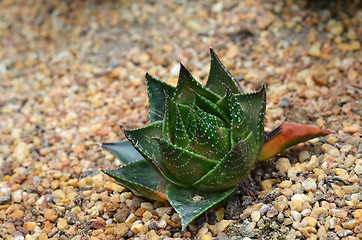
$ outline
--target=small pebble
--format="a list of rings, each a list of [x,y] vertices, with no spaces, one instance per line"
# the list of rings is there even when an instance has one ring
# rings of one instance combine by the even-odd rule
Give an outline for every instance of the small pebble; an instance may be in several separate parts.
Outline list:
[[[362,217],[362,209],[356,209],[353,215],[354,218],[357,219],[361,219]]]
[[[272,207],[266,214],[266,215],[268,218],[272,218],[278,214],[278,210],[274,207]]]
[[[321,42],[316,42],[309,48],[308,52],[308,56],[309,55],[313,57],[320,57],[321,55]]]
[[[299,160],[300,162],[304,162],[310,159],[311,156],[309,152],[305,150],[303,152],[302,150],[299,154]]]
[[[153,216],[151,212],[147,211],[143,213],[142,219],[143,223],[145,223],[149,221]]]
[[[342,238],[343,237],[345,237],[349,235],[353,234],[353,231],[346,229],[348,230],[341,230],[337,231],[337,235]]]
[[[216,240],[230,240],[230,239],[227,234],[223,232],[219,232],[216,238],[218,239]]]
[[[279,102],[279,106],[283,108],[288,108],[290,105],[290,99],[286,97],[282,98],[283,99]]]
[[[106,181],[104,185],[104,188],[107,190],[117,192],[121,192],[125,190],[125,188],[119,185],[114,182],[108,181]]]
[[[328,210],[324,207],[318,207],[314,209],[313,209],[311,213],[310,212],[310,217],[312,217],[316,219],[323,219],[327,217],[328,215]]]
[[[348,220],[342,223],[343,228],[352,229],[353,229],[357,226],[358,222],[358,220],[356,219],[351,219],[353,220]]]
[[[265,225],[265,223],[262,217],[257,223],[257,226],[261,228],[263,228]]]
[[[221,222],[220,221],[224,218],[224,214],[225,210],[222,206],[222,208],[217,209],[215,213],[216,215],[217,221]]]
[[[214,236],[218,235],[219,231],[220,232],[219,228],[215,225],[209,225],[207,226],[209,230],[212,234]]]
[[[303,217],[309,216],[311,214],[312,210],[308,208],[303,210],[302,211],[301,213]]]
[[[146,210],[152,210],[153,208],[153,207],[152,203],[148,202],[142,202],[141,204],[141,208],[145,209]]]
[[[335,144],[334,143],[338,142],[338,137],[337,139],[335,135],[331,135],[327,138],[327,142],[331,144]]]
[[[136,217],[134,213],[130,213],[126,220],[125,219],[125,223],[134,223],[136,221]]]
[[[212,240],[212,236],[208,234],[204,234],[206,235],[202,235],[200,239],[201,240]]]
[[[276,163],[276,169],[285,173],[287,173],[291,166],[291,164],[288,158],[279,158]]]
[[[280,212],[277,217],[278,222],[283,223],[284,221],[284,214]]]
[[[44,212],[44,218],[49,221],[55,221],[58,217],[57,212],[52,209],[45,209]]]
[[[35,227],[39,226],[38,225],[36,222],[28,221],[26,222],[25,222],[23,226],[27,231],[32,232],[34,231]]]
[[[167,224],[168,223],[164,220],[162,219],[156,222],[157,226],[159,229],[163,229],[166,228]]]
[[[299,222],[301,221],[301,213],[300,213],[296,211],[291,211],[291,215],[294,220],[294,221]]]
[[[12,193],[12,200],[16,203],[21,203],[22,201],[22,189],[21,191],[20,189]]]
[[[67,228],[68,226],[68,225],[67,221],[63,218],[59,218],[57,223],[57,227],[59,230],[63,230]]]
[[[353,146],[349,144],[345,145],[343,145],[340,150],[341,152],[345,154],[349,153],[352,149]]]
[[[318,167],[319,163],[319,162],[318,158],[314,155],[313,154],[306,166],[308,170],[308,171],[312,171],[316,168]]]
[[[262,215],[263,215],[271,209],[267,204],[262,204],[259,209],[259,211],[261,214]]]
[[[351,133],[351,134],[359,132],[359,126],[357,125],[350,125],[352,126],[343,127],[343,132],[346,133]]]
[[[258,211],[253,211],[251,214],[251,220],[254,222],[258,222],[261,216],[260,212]]]
[[[281,188],[288,188],[292,185],[292,181],[288,180],[285,180],[283,181],[279,184],[280,189]]]
[[[357,159],[356,157],[352,155],[349,155],[345,158],[344,165],[347,169],[353,165]]]
[[[282,213],[282,211],[288,207],[286,202],[282,201],[275,203],[275,208],[279,211],[277,212]]]
[[[317,219],[316,219],[312,217],[305,217],[302,222],[302,224],[305,224],[307,226],[314,227],[312,228],[316,227],[317,223]]]
[[[130,230],[134,233],[136,234],[140,232],[143,228],[143,224],[141,223],[136,223],[138,224],[134,224],[132,225]]]
[[[284,221],[284,225],[286,226],[290,225],[294,222],[293,219],[288,217],[289,218],[285,218]]]
[[[209,230],[208,231],[208,227],[204,226],[202,227],[198,230],[197,235],[198,236],[200,237],[207,234]]]
[[[362,173],[362,165],[359,164],[355,166],[354,170],[356,174],[361,175]]]
[[[306,180],[302,182],[302,187],[303,187],[305,191],[311,191],[315,192],[317,187],[315,180],[316,179],[309,178],[307,179]]]
[[[245,227],[245,231],[248,232],[252,232],[254,229],[256,225],[256,223],[255,222],[251,222]]]
[[[218,227],[221,232],[225,231],[226,228],[230,225],[230,221],[228,220],[223,220],[218,223]]]

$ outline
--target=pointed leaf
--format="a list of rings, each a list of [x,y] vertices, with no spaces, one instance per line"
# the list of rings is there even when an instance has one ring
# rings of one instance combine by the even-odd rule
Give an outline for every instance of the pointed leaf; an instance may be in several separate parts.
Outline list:
[[[216,116],[223,120],[229,127],[230,121],[230,120],[228,116],[225,112],[225,111],[216,104],[212,102],[200,95],[196,93],[195,94],[195,100],[194,104],[200,108],[204,111],[211,114]]]
[[[194,93],[192,92],[196,92],[209,100],[213,102],[217,102],[218,101],[220,97],[205,87],[200,83],[196,81],[188,70],[181,64],[179,77],[178,82],[176,89],[176,91],[173,97],[173,100],[178,103],[186,105],[191,105],[194,101]]]
[[[220,192],[215,192],[201,193],[193,189],[178,189],[171,185],[167,186],[167,196],[170,203],[178,213],[181,219],[182,227],[183,230],[195,219],[207,210],[218,204],[224,200],[232,196],[236,192],[237,187],[233,187],[224,191]]]
[[[166,112],[163,123],[163,138],[166,139],[171,142],[180,147],[186,147],[191,141],[189,137],[182,117],[180,112],[180,108],[185,108],[183,107],[189,108],[186,106],[181,106],[180,104],[176,104],[173,100],[168,97],[167,98],[166,103],[167,107]]]
[[[181,182],[188,184],[192,184],[198,180],[204,175],[216,166],[218,162],[210,160],[206,158],[178,147],[169,142],[162,139],[155,139],[159,144],[161,151],[164,166],[172,173],[175,178]]]
[[[207,88],[221,96],[225,95],[226,90],[224,85],[225,85],[230,89],[232,93],[236,94],[243,93],[242,89],[237,81],[225,67],[221,62],[219,58],[216,54],[212,48],[210,48],[211,62],[209,77],[207,82],[206,85]]]
[[[181,112],[185,112],[186,108],[187,110],[187,116],[185,124],[185,127],[187,131],[189,138],[193,142],[196,136],[196,131],[197,127],[196,122],[196,116],[194,112],[191,108],[187,106],[188,107],[180,108]]]
[[[198,116],[200,118],[207,122],[216,127],[227,127],[227,124],[222,120],[218,117],[203,110],[195,104],[192,107],[192,108]]]
[[[101,144],[101,147],[110,152],[118,158],[123,164],[127,164],[134,161],[138,160],[143,159],[143,157],[132,145],[129,141],[125,140],[123,141],[111,143],[105,143]]]
[[[223,111],[227,113],[229,115],[229,119],[231,119],[231,137],[233,145],[237,144],[240,140],[245,139],[249,134],[251,130],[251,125],[256,124],[248,121],[249,116],[245,113],[233,94],[228,88],[227,91],[223,98],[217,103],[218,106],[223,109]]]
[[[176,110],[176,122],[174,132],[174,144],[175,144],[180,147],[185,148],[191,141],[188,135],[186,128],[182,119],[181,113],[180,112],[178,107]]]
[[[148,92],[149,110],[149,122],[152,123],[157,121],[162,120],[165,112],[165,109],[166,95],[171,96],[173,96],[174,92],[175,92],[176,88],[151,76],[147,73],[146,76]]]
[[[264,84],[263,84],[260,90],[256,92],[247,94],[235,95],[235,97],[241,106],[244,111],[248,113],[248,118],[246,118],[251,129],[254,133],[256,140],[259,152],[261,151],[264,141],[264,118],[266,106],[266,88]]]
[[[153,140],[155,138],[162,138],[162,122],[158,121],[145,127],[137,129],[131,130],[126,130],[124,131],[127,138],[138,151],[154,168],[160,174],[170,182],[177,185],[181,186],[185,186],[185,184],[179,182],[171,177],[171,173],[170,175],[162,162],[161,155],[157,141]]]
[[[187,148],[189,150],[210,159],[220,160],[229,150],[230,148],[230,130],[225,128],[216,126],[207,120],[209,119],[204,119],[200,117],[195,113],[196,124],[195,137],[192,141]],[[200,110],[198,107],[194,110]]]
[[[157,159],[160,155],[157,142],[153,141],[152,138],[157,137],[162,137],[162,122],[158,121],[158,122],[153,123],[142,128],[140,128],[132,130],[126,130],[124,131],[127,138],[138,151],[142,156],[148,160],[157,160]]]
[[[167,198],[164,191],[167,185],[166,181],[158,174],[146,160],[142,159],[142,160],[135,161],[127,165],[125,165],[113,170],[103,170],[103,172],[110,176],[114,178],[123,186],[132,190],[135,194],[144,196],[151,199],[163,202],[167,202]]]
[[[203,191],[219,191],[224,190],[237,185],[243,178],[247,176],[252,169],[257,158],[259,154],[255,145],[255,139],[253,133],[250,133],[248,137],[244,140],[242,140],[221,160],[217,166],[192,186],[196,189]]]
[[[258,161],[266,160],[274,156],[284,150],[292,146],[316,137],[323,136],[330,134],[331,132],[324,131],[315,127],[302,124],[294,123],[284,123],[279,126],[267,134],[266,133],[265,142],[260,155]]]
[[[162,134],[163,138],[168,140],[172,142],[174,137],[173,135],[176,123],[176,103],[170,99],[167,95],[166,100],[166,109],[165,116],[163,120],[162,130]]]

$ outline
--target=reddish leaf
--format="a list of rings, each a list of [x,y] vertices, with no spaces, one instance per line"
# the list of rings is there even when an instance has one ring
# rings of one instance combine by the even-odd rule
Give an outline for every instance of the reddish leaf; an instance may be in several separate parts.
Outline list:
[[[320,129],[315,127],[302,124],[294,123],[284,123],[279,126],[266,134],[262,151],[259,157],[258,161],[266,160],[274,156],[284,150],[292,146],[316,137],[327,135],[331,133],[331,132],[324,131]]]

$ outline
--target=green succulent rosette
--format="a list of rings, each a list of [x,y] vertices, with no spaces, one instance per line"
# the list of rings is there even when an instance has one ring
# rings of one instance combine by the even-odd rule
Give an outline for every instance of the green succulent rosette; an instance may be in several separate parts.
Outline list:
[[[181,64],[178,83],[176,88],[146,74],[149,99],[149,125],[142,128],[124,131],[128,141],[102,144],[103,148],[113,153],[123,164],[120,168],[112,170],[104,170],[104,172],[114,178],[122,185],[130,189],[135,193],[159,201],[169,201],[179,214],[184,228],[193,220],[208,209],[228,198],[234,193],[240,181],[250,172],[258,158],[262,149],[264,141],[264,117],[266,101],[266,96],[264,84],[258,92],[245,94],[236,80],[222,64],[215,53],[211,48],[211,66],[208,80],[205,86],[196,81],[187,69]]]

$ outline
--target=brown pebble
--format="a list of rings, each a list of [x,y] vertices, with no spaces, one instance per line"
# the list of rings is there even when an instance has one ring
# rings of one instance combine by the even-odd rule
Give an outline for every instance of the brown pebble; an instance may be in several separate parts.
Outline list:
[[[185,232],[183,236],[186,238],[191,238],[192,235],[191,232]]]
[[[105,189],[110,191],[121,192],[125,190],[125,188],[119,185],[114,182],[108,181],[106,181],[104,185],[104,187]]]
[[[37,223],[35,222],[27,221],[29,222],[25,222],[23,226],[27,231],[32,232],[33,232],[35,228],[37,225]]]
[[[50,221],[46,221],[42,228],[43,233],[48,234],[51,232],[54,227],[53,226],[51,222]]]
[[[57,223],[57,227],[59,230],[63,230],[67,228],[68,226],[68,225],[67,221],[63,218],[59,218]]]
[[[45,209],[44,212],[44,218],[49,221],[55,221],[58,217],[58,216],[55,210],[51,209]]]
[[[351,133],[351,134],[359,132],[359,126],[355,124],[356,125],[347,126],[343,128],[343,132],[346,133]]]
[[[105,206],[106,211],[116,211],[119,207],[119,203],[115,202],[107,202],[106,201]]]
[[[83,145],[77,145],[73,147],[73,152],[77,154],[83,153],[84,149],[85,151],[85,146]]]
[[[6,229],[7,232],[11,234],[16,231],[16,229],[13,223],[8,222],[4,222],[6,223],[2,224],[2,229]]]
[[[105,229],[105,223],[100,221],[95,221],[97,222],[93,222],[90,224],[91,228],[96,229]]]
[[[308,226],[312,227],[316,227],[317,223],[317,219],[316,219],[312,217],[306,217],[302,220],[302,224],[303,223]]]
[[[345,113],[347,113],[351,111],[352,110],[352,106],[351,103],[347,103],[342,106],[342,111]]]
[[[207,226],[209,230],[212,234],[214,236],[216,236],[220,231],[221,230],[217,227],[219,226],[213,225],[209,225]]]
[[[360,219],[362,218],[362,209],[356,209],[353,215],[355,217],[353,218]]]
[[[275,205],[275,208],[279,211],[277,212],[281,212],[289,206],[286,205],[288,204],[283,201],[279,201],[281,202],[277,202]]]
[[[146,210],[143,208],[139,208],[135,211],[135,215],[139,217],[141,217],[144,213]]]
[[[310,70],[311,75],[313,80],[317,85],[322,86],[327,86],[328,84],[329,75],[325,67],[320,65],[315,65],[317,66],[313,66]]]
[[[125,222],[125,221],[129,215],[130,211],[126,208],[124,208],[118,211],[117,212],[114,216],[114,217],[118,223],[122,223]]]
[[[120,223],[122,224],[117,224],[116,229],[115,227],[114,233],[115,235],[119,235],[127,233],[129,231],[129,227],[126,227],[128,226],[124,223]]]
[[[20,210],[16,210],[10,215],[13,220],[19,220],[24,218],[24,213],[25,215],[24,211]]]
[[[306,39],[307,37],[307,41],[310,43],[314,43],[316,41],[317,37],[317,30],[315,28],[311,28],[308,33]]]

